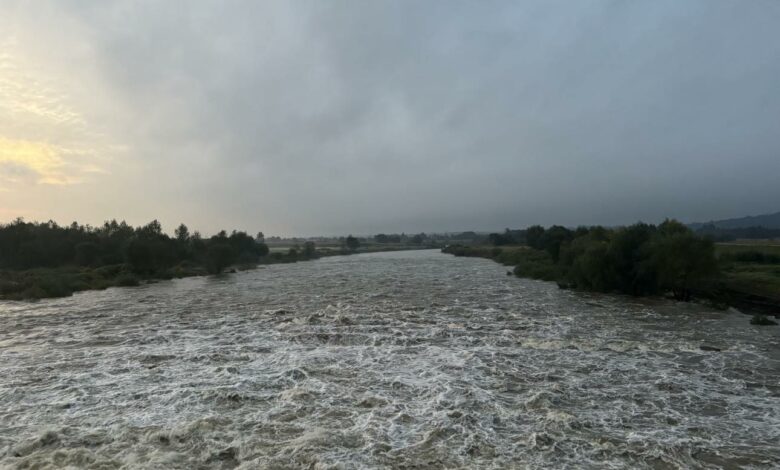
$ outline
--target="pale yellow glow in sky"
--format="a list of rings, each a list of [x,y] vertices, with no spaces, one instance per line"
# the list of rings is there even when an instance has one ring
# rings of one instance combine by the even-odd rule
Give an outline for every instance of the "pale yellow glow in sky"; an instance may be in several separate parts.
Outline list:
[[[122,152],[121,145],[109,137],[104,118],[95,116],[95,112],[104,102],[88,56],[84,58],[73,52],[85,50],[87,43],[78,29],[66,28],[61,31],[44,28],[51,36],[41,36],[31,18],[12,9],[9,15],[0,13],[0,224],[21,216],[29,220],[60,220],[83,219],[93,222],[89,217],[98,209],[110,213],[112,204],[106,201],[112,184],[107,183],[111,159]],[[94,219],[108,218],[102,214]]]
[[[63,151],[55,146],[44,142],[34,142],[22,140],[12,140],[0,135],[0,170],[6,175],[4,179],[13,183],[18,182],[19,176],[23,177],[30,173],[37,183],[50,184],[66,184],[78,182],[77,180],[63,171],[64,161],[62,157]]]
[[[32,184],[57,185],[71,185],[80,183],[94,173],[103,171],[100,162],[101,144],[84,118],[68,95],[58,88],[56,78],[48,71],[37,66],[36,62],[19,47],[18,40],[0,41],[0,191],[24,191]]]

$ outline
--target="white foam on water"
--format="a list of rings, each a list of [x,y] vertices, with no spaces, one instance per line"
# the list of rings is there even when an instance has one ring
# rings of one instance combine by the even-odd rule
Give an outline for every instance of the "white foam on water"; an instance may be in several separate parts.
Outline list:
[[[714,312],[701,306],[558,290],[554,284],[507,277],[503,267],[487,260],[457,258],[431,251],[334,257],[307,263],[274,266],[217,278],[193,278],[133,288],[81,293],[71,298],[28,303],[0,303],[0,468],[447,468],[777,468],[780,458],[780,330],[753,326],[738,312]]]

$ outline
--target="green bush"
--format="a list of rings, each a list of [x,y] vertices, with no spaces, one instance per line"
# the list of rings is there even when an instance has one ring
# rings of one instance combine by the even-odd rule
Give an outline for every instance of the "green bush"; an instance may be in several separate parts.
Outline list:
[[[40,299],[50,297],[50,295],[42,287],[37,285],[33,285],[24,290],[16,299]]]
[[[116,276],[125,270],[125,265],[121,264],[113,264],[111,265],[102,266],[97,268],[92,271],[95,275],[105,278],[111,278]]]
[[[59,278],[53,277],[46,277],[39,280],[38,286],[42,291],[46,293],[46,297],[64,297],[72,295],[73,291],[64,279]]]
[[[134,275],[129,273],[125,273],[117,277],[115,282],[117,286],[126,287],[131,287],[140,285],[139,279]]]
[[[0,295],[7,295],[18,292],[22,287],[20,283],[8,280],[0,280]]]
[[[175,276],[173,271],[168,269],[163,269],[156,271],[154,274],[154,278],[164,280],[170,280],[174,278]]]
[[[619,292],[634,295],[649,295],[670,292],[679,300],[689,300],[694,291],[700,292],[719,274],[712,241],[695,234],[682,224],[673,220],[667,220],[658,226],[641,223],[613,230],[597,227],[581,227],[574,231],[556,225],[546,230],[538,225],[525,230],[529,247],[504,247],[452,245],[441,250],[457,256],[478,256],[492,259],[506,265],[514,265],[514,275],[557,282],[562,286],[605,292]]]
[[[516,276],[548,281],[556,281],[559,277],[555,264],[550,263],[528,260],[515,266],[513,272]]]

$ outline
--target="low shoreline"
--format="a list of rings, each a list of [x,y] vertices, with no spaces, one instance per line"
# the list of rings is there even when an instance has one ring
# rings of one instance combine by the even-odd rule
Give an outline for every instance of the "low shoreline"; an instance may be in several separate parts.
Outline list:
[[[538,250],[523,246],[514,246],[507,248],[488,246],[473,246],[451,245],[440,249],[444,253],[464,257],[476,257],[489,259],[506,266],[512,266],[514,271],[506,273],[519,277],[557,283],[560,288],[569,288],[558,279],[555,265],[545,259]],[[701,290],[694,292],[696,299],[703,300],[718,308],[726,309],[730,307],[747,315],[775,316],[780,319],[780,299],[738,290],[733,288],[723,281],[719,281],[717,287],[709,292]]]
[[[38,268],[23,270],[0,270],[0,301],[34,301],[47,298],[57,298],[68,297],[77,292],[93,290],[104,290],[111,287],[132,287],[166,280],[213,275],[205,267],[189,263],[181,263],[173,268],[151,273],[140,273],[132,271],[128,264],[119,264],[94,267],[67,266],[52,268]],[[261,258],[257,263],[232,265],[222,272],[226,274],[255,269],[261,266],[276,264],[285,264],[309,261],[332,256],[346,256],[369,253],[430,249],[430,247],[378,247],[362,247],[355,251],[339,250],[319,250],[312,256],[269,255]]]

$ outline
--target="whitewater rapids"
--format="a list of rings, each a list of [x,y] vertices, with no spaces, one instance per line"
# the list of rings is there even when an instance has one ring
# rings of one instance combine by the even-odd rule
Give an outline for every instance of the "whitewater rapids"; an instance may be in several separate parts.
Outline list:
[[[743,314],[713,310],[701,305],[562,291],[553,284],[507,276],[505,268],[489,260],[451,257],[433,250],[330,257],[312,262],[271,266],[236,274],[161,282],[136,288],[118,288],[32,303],[0,302],[0,468],[392,468],[780,468],[780,327],[753,327]]]

